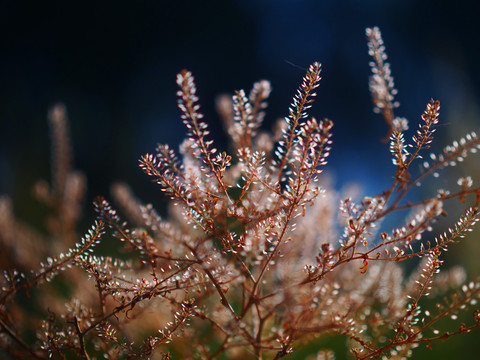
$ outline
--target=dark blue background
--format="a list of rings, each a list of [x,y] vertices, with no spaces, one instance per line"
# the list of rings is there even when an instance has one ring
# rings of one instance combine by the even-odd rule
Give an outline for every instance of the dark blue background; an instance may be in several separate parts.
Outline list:
[[[446,140],[452,129],[461,134],[479,124],[468,123],[468,117],[476,114],[480,81],[479,22],[472,8],[474,2],[460,1],[446,4],[436,1],[315,1],[311,0],[225,1],[130,1],[71,2],[2,1],[0,7],[1,52],[0,62],[0,192],[22,198],[36,178],[49,178],[49,149],[46,110],[58,101],[68,106],[76,167],[86,172],[89,180],[89,199],[98,194],[108,194],[108,186],[115,180],[127,180],[146,201],[156,202],[161,196],[148,185],[149,181],[136,166],[140,154],[153,150],[157,142],[178,144],[185,134],[176,109],[175,74],[184,67],[192,70],[196,78],[203,111],[219,146],[225,148],[222,128],[214,109],[214,96],[242,88],[249,89],[254,81],[265,77],[272,82],[273,90],[265,126],[286,114],[290,101],[308,65],[314,61],[323,62],[323,79],[312,115],[334,119],[334,145],[328,169],[339,186],[351,181],[362,181],[368,194],[377,191],[390,182],[392,167],[387,145],[378,142],[388,131],[381,118],[373,113],[368,88],[369,67],[364,30],[368,26],[379,25],[383,34],[398,89],[401,106],[397,114],[408,118],[413,129],[429,98],[442,100],[442,126],[439,130]]]

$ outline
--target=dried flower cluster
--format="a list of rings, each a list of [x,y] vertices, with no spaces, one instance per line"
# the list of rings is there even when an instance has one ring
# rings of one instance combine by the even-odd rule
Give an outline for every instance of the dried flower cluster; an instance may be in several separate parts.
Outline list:
[[[480,150],[480,138],[473,132],[436,154],[427,154],[439,120],[440,103],[430,100],[411,141],[406,140],[407,120],[396,116],[396,91],[379,29],[371,28],[366,30],[372,71],[370,85],[375,111],[381,113],[389,127],[390,149],[395,170],[391,187],[357,202],[349,197],[341,199],[320,175],[330,155],[332,120],[317,120],[308,114],[321,79],[319,62],[310,65],[285,118],[278,122],[274,136],[261,130],[270,91],[269,81],[258,81],[249,93],[238,91],[231,97],[219,97],[218,109],[228,128],[233,154],[218,151],[208,137],[210,133],[201,113],[193,76],[188,70],[177,75],[178,103],[187,134],[178,154],[167,145],[158,145],[155,154],[144,154],[139,165],[171,200],[168,218],[162,218],[152,205],[141,203],[125,184],[114,184],[112,192],[123,216],[103,197],[93,203],[99,218],[85,237],[79,241],[75,231],[85,187],[85,177],[71,170],[65,108],[58,105],[50,113],[54,147],[52,186],[40,181],[35,188],[36,196],[53,210],[47,224],[51,237],[38,234],[14,217],[8,197],[0,197],[0,264],[3,270],[0,297],[0,349],[2,357],[22,359],[70,358],[95,359],[212,359],[281,358],[316,338],[340,335],[349,339],[347,345],[354,359],[386,358],[401,359],[411,357],[414,347],[468,332],[480,326],[480,314],[477,304],[480,294],[480,281],[466,282],[460,267],[442,271],[442,252],[465,236],[479,220],[480,187],[473,187],[471,177],[459,178],[457,190],[439,189],[433,197],[410,203],[406,196],[423,181]],[[444,203],[455,198],[466,207],[461,218],[452,220],[449,231],[435,235],[435,221],[446,215]],[[124,243],[122,258],[95,256],[94,245],[111,239],[111,235]],[[407,277],[399,263],[412,258],[421,258],[417,268]],[[428,310],[421,303],[430,293],[446,296]],[[332,350],[317,349],[316,359],[334,359]],[[459,313],[469,311],[474,315],[469,323],[459,322]],[[387,216],[396,220],[396,228],[379,227]],[[449,331],[439,330],[437,324],[445,319],[451,319]],[[405,209],[412,213],[405,221],[397,215]]]

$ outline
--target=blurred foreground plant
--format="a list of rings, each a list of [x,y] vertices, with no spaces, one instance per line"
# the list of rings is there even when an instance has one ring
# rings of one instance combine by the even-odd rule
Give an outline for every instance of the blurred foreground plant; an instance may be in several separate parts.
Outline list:
[[[394,115],[396,92],[379,29],[367,29],[369,52],[372,57],[370,87],[376,112],[381,113],[389,127],[390,149],[396,170],[390,188],[356,202],[350,197],[340,199],[319,176],[330,152],[332,120],[319,120],[308,115],[320,81],[320,63],[311,64],[285,118],[279,121],[273,135],[260,130],[271,88],[268,81],[257,82],[248,95],[242,90],[229,97],[219,97],[218,108],[230,134],[233,156],[214,148],[200,109],[192,74],[186,70],[177,75],[178,105],[188,133],[177,154],[167,145],[158,145],[155,154],[145,154],[140,160],[140,166],[171,199],[168,220],[161,217],[150,204],[141,204],[124,184],[113,185],[114,197],[130,222],[125,222],[107,200],[99,197],[93,202],[99,217],[87,235],[79,242],[75,233],[85,187],[84,176],[71,170],[65,108],[55,106],[49,114],[53,136],[53,185],[40,181],[35,188],[36,196],[53,210],[47,224],[51,237],[45,239],[14,218],[9,198],[0,198],[0,265],[4,271],[0,296],[0,347],[5,357],[25,359],[65,358],[71,356],[86,359],[188,358],[209,359],[225,356],[230,359],[261,358],[281,358],[317,337],[345,336],[351,355],[357,359],[388,357],[398,359],[410,357],[414,347],[466,333],[480,326],[477,302],[480,295],[480,280],[464,283],[464,272],[459,268],[441,271],[441,253],[471,230],[479,218],[480,187],[472,187],[471,177],[459,178],[457,190],[438,189],[435,195],[417,202],[407,202],[407,195],[425,180],[480,149],[480,138],[473,132],[436,154],[427,154],[439,119],[439,101],[430,101],[410,142],[405,140],[408,121]],[[124,242],[130,260],[93,256],[93,248],[107,232]],[[434,222],[446,215],[444,203],[456,199],[466,206],[462,217],[450,220],[450,229],[444,233],[435,233]],[[413,214],[395,227],[379,232],[379,225],[387,216],[397,220],[404,209]],[[447,295],[430,309],[423,309],[419,303],[431,293]],[[408,277],[398,263],[418,256],[422,260]],[[472,311],[473,319],[468,323],[455,323],[461,311]],[[438,330],[437,324],[448,317],[452,322],[448,331]],[[333,353],[325,349],[317,353],[317,359],[333,359]]]

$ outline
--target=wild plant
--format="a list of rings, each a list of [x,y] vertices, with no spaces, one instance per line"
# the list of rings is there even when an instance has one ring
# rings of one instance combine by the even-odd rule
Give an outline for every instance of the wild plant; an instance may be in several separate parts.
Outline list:
[[[78,242],[76,232],[85,186],[84,176],[71,170],[65,107],[56,105],[50,113],[54,147],[52,185],[40,181],[35,187],[36,196],[53,210],[48,222],[49,236],[39,235],[14,217],[9,198],[0,198],[0,228],[1,264],[4,271],[0,296],[0,347],[5,357],[23,359],[70,358],[95,359],[132,359],[143,358],[212,359],[281,358],[320,338],[344,337],[353,359],[385,358],[400,359],[411,357],[415,347],[467,333],[480,326],[480,280],[465,282],[465,273],[458,267],[441,270],[443,253],[470,232],[479,219],[480,187],[473,187],[471,177],[460,177],[457,189],[438,188],[435,194],[413,202],[408,197],[413,190],[480,150],[480,137],[474,131],[436,153],[428,153],[439,122],[440,102],[430,100],[411,139],[407,141],[408,120],[397,116],[396,90],[379,28],[370,28],[366,31],[372,71],[369,84],[375,109],[386,121],[394,171],[390,187],[357,201],[352,197],[344,197],[333,189],[323,172],[331,150],[333,123],[330,119],[318,120],[308,114],[321,80],[321,64],[316,62],[309,67],[286,115],[276,124],[273,135],[262,128],[271,87],[269,81],[258,81],[248,93],[242,90],[218,99],[218,110],[228,130],[232,153],[216,150],[201,111],[193,75],[185,70],[176,75],[178,104],[187,135],[177,152],[168,145],[158,144],[154,153],[141,156],[140,167],[170,200],[167,215],[162,217],[152,204],[143,204],[124,183],[114,184],[111,192],[123,216],[103,196],[93,202],[98,218],[89,232]],[[107,257],[95,255],[95,244],[114,241],[112,237],[122,242],[123,255]],[[457,200],[464,208],[462,216],[452,220],[445,210],[446,203]],[[314,359],[334,359],[333,351],[318,347]],[[460,322],[461,312],[473,312],[470,323]],[[431,308],[423,306],[428,296],[438,299]],[[440,231],[440,220],[451,223],[447,232]],[[438,324],[449,319],[449,330],[439,330]],[[415,267],[408,276],[403,261]]]

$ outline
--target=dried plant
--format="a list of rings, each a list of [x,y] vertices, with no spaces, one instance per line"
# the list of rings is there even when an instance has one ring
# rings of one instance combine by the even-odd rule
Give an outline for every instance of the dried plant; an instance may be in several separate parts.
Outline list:
[[[99,217],[87,235],[77,242],[76,228],[85,187],[84,176],[71,170],[65,108],[57,105],[50,113],[54,147],[52,186],[40,181],[35,187],[36,196],[53,210],[47,226],[51,236],[39,235],[15,218],[8,197],[0,198],[0,240],[3,275],[0,297],[0,346],[5,357],[23,359],[67,358],[148,359],[281,358],[319,337],[345,336],[351,355],[357,359],[410,357],[415,347],[469,332],[480,326],[480,312],[476,306],[480,295],[480,280],[465,283],[465,273],[457,267],[442,271],[442,254],[453,244],[459,242],[479,220],[480,187],[473,187],[471,177],[460,177],[457,190],[438,189],[435,195],[416,202],[407,200],[411,190],[480,149],[480,138],[473,132],[437,153],[427,154],[439,121],[440,102],[431,99],[410,142],[406,140],[407,120],[396,116],[395,88],[379,29],[367,29],[368,47],[372,57],[370,86],[375,111],[382,114],[389,128],[390,149],[395,170],[390,188],[357,202],[332,190],[322,172],[330,152],[333,121],[316,119],[308,114],[320,82],[320,63],[310,65],[285,118],[278,122],[274,136],[261,130],[271,86],[267,80],[257,82],[249,93],[238,91],[232,97],[220,96],[217,107],[226,124],[234,153],[219,152],[214,146],[199,106],[194,78],[188,70],[177,74],[178,104],[188,134],[177,153],[167,145],[158,145],[155,154],[142,155],[139,165],[171,200],[166,219],[149,204],[142,204],[125,184],[115,184],[112,193],[128,222],[101,196],[93,203]],[[123,259],[93,255],[94,246],[101,241],[112,241],[106,233],[123,242]],[[462,217],[451,220],[448,232],[439,231],[437,220],[446,216],[445,203],[456,199],[465,207]],[[414,258],[422,259],[408,277],[399,263]],[[423,307],[428,294],[446,296],[429,309]],[[316,359],[334,359],[333,351],[319,348]],[[468,323],[459,322],[460,312],[471,311],[474,318]],[[387,216],[399,224],[392,229],[380,224]],[[450,330],[439,330],[438,324],[449,318]],[[405,209],[412,214],[404,219]]]

